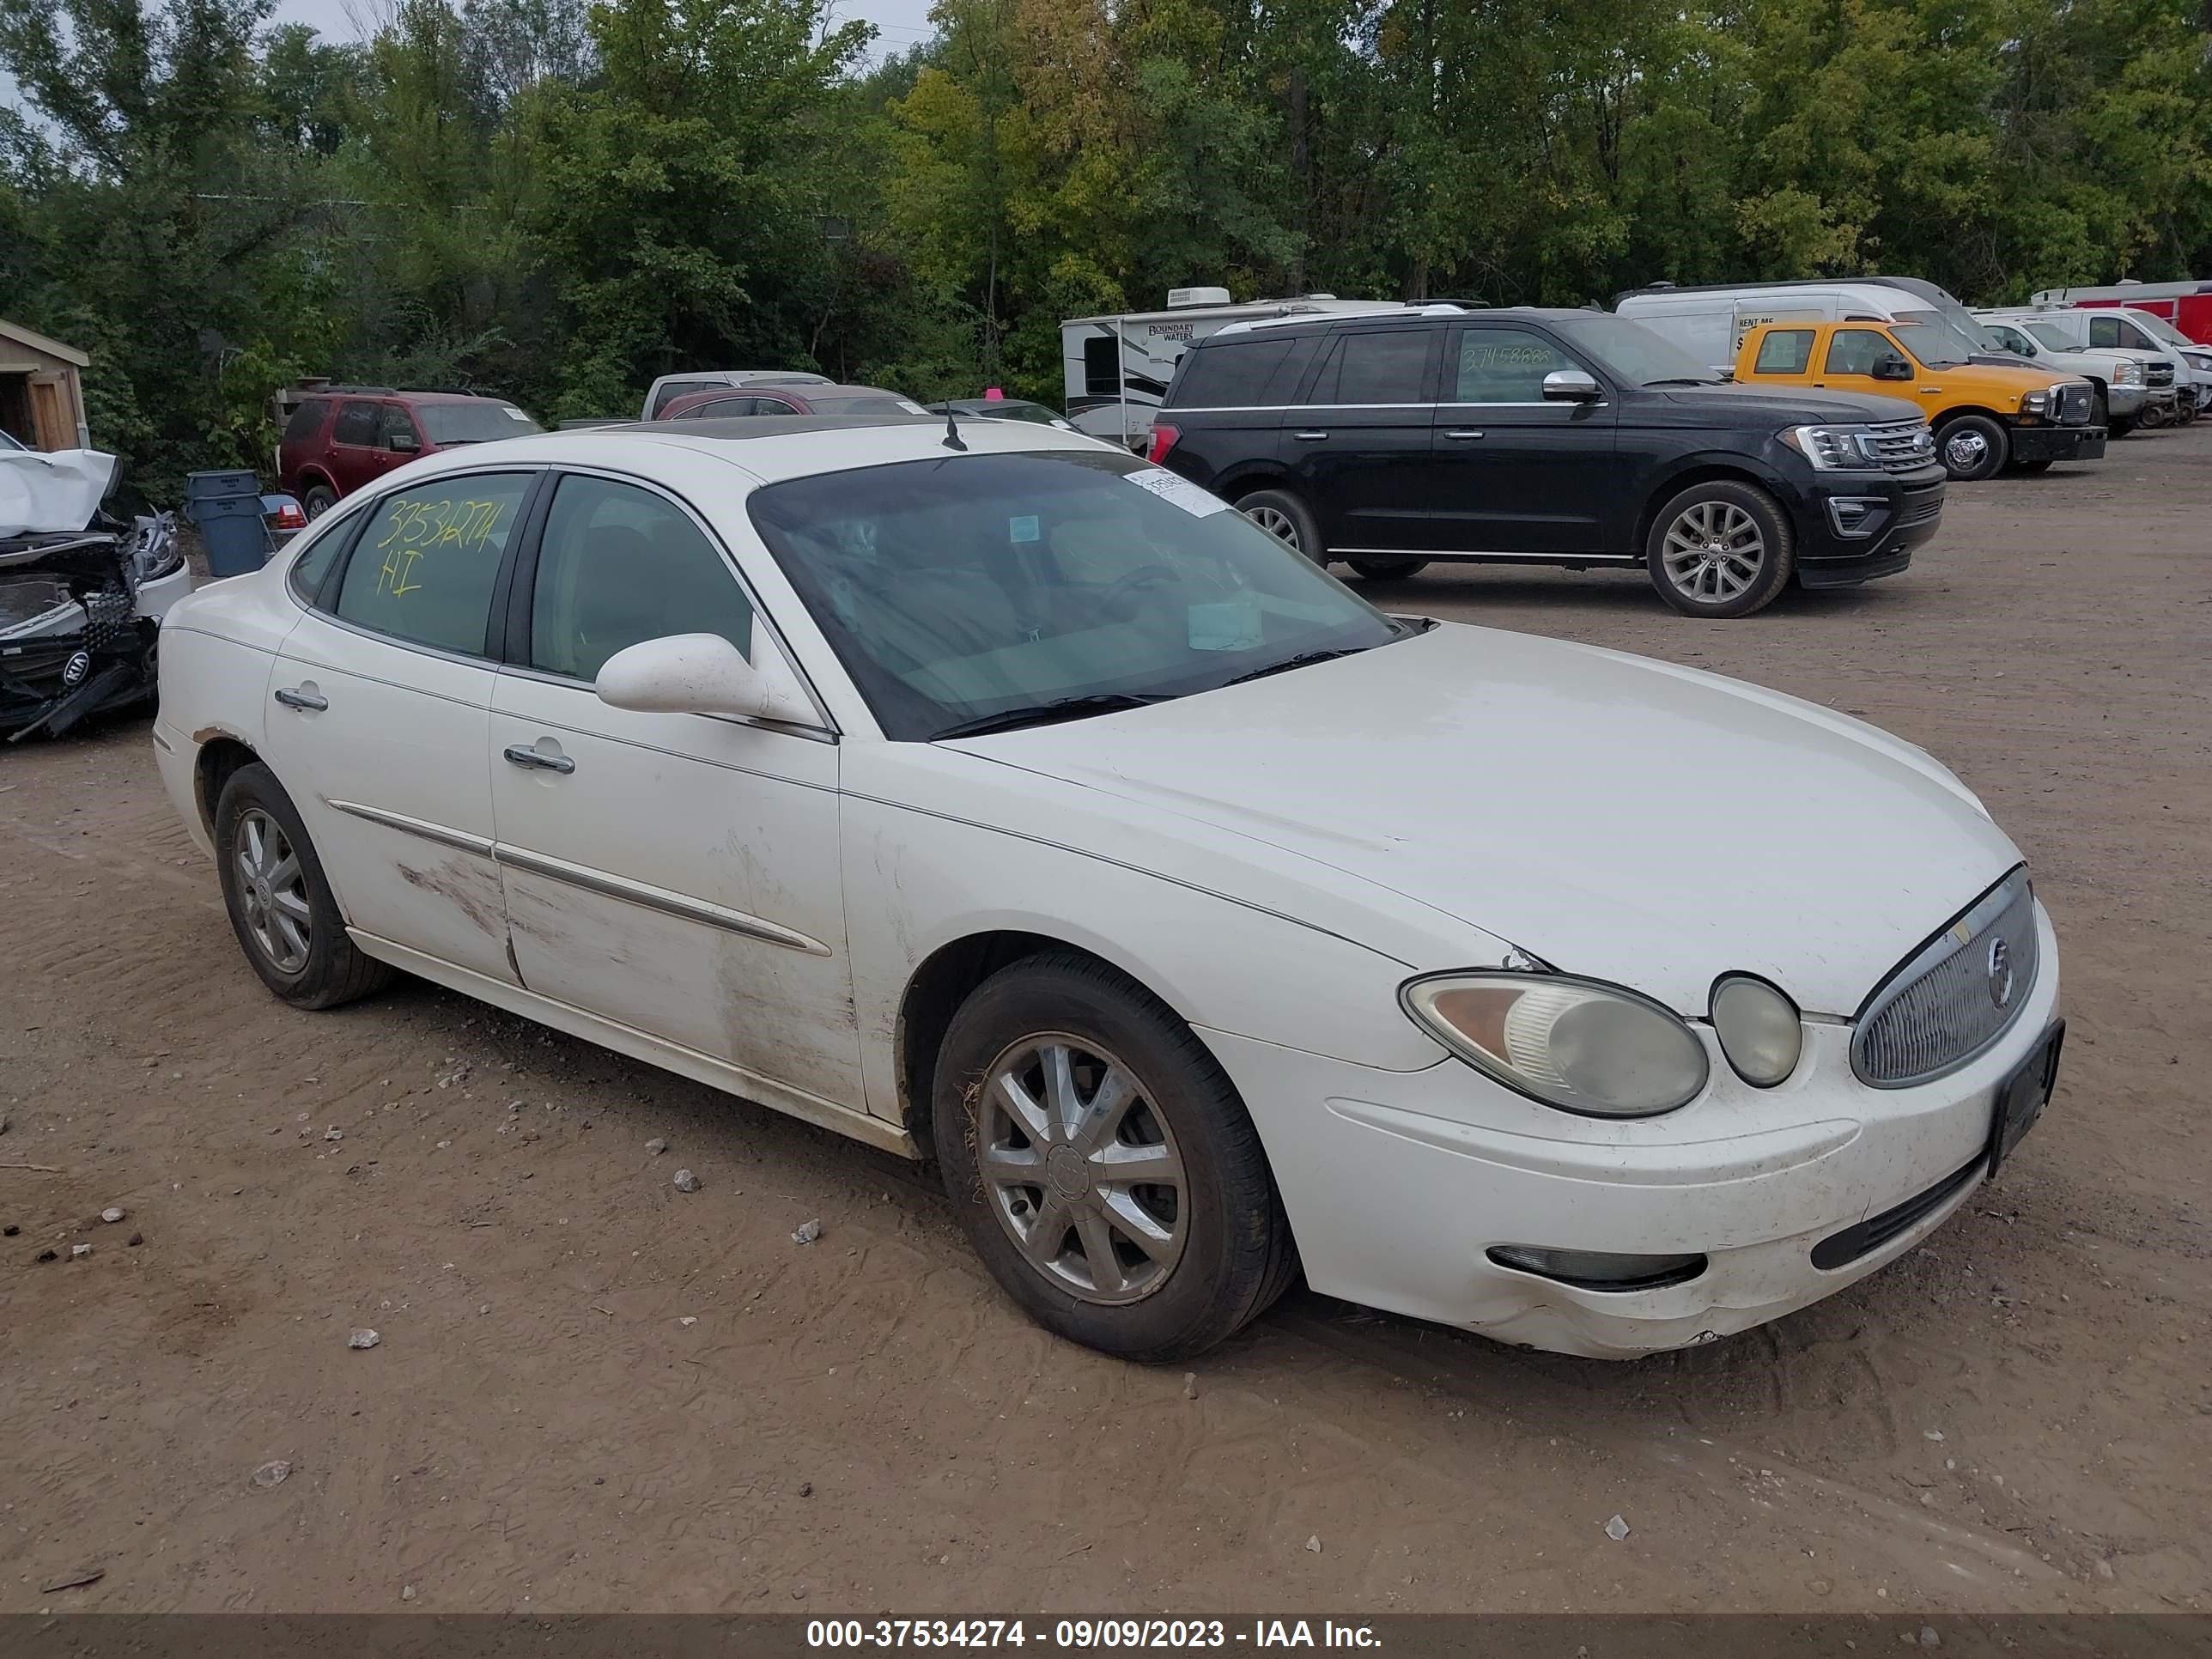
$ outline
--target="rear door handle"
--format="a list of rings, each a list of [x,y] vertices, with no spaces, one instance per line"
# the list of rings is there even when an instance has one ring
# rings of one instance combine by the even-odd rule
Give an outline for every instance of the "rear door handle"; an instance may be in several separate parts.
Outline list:
[[[1325,441],[1330,434],[1325,430],[1303,430],[1293,433],[1295,439],[1303,441]]]
[[[327,700],[316,693],[296,688],[279,688],[273,692],[274,699],[282,705],[293,708],[309,711],[325,711],[330,707]]]
[[[572,774],[575,769],[574,761],[564,755],[544,753],[533,747],[519,744],[507,746],[503,751],[506,760],[521,768],[544,770],[564,775]]]
[[[1474,441],[1481,439],[1485,434],[1480,429],[1453,429],[1445,431],[1444,435],[1448,440],[1457,441]]]

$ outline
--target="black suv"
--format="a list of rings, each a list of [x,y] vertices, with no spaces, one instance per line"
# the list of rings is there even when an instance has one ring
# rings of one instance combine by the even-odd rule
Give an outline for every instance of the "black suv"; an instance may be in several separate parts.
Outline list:
[[[1888,398],[1735,386],[1638,323],[1595,310],[1481,309],[1434,303],[1393,312],[1231,324],[1183,354],[1152,430],[1149,459],[1224,497],[1300,551],[1370,579],[1408,575],[1438,560],[1646,568],[1661,597],[1687,615],[1733,618],[1762,609],[1794,578],[1808,588],[1855,584],[1899,571],[1939,525],[1946,477],[1918,409]]]

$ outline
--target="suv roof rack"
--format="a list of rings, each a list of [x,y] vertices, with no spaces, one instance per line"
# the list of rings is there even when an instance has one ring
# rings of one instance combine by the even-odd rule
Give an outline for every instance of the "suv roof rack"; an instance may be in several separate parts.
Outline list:
[[[1460,315],[1474,310],[1493,310],[1486,301],[1434,299],[1407,302],[1401,309],[1350,313],[1308,311],[1278,316],[1243,319],[1226,324],[1192,344],[1201,344],[1207,339],[1290,325],[1318,324],[1332,327],[1424,318],[1437,318]]]

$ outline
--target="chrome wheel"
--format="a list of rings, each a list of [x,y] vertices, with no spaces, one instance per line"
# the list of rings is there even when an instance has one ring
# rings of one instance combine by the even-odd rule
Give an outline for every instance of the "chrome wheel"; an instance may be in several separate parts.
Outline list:
[[[1091,1043],[1060,1033],[1028,1036],[1002,1053],[987,1071],[976,1117],[976,1164],[990,1209],[1029,1263],[1055,1288],[1091,1304],[1117,1306],[1139,1300],[1164,1285],[1182,1252],[1188,1231],[1188,1182],[1179,1149],[1140,1079],[1118,1060]]]
[[[1758,579],[1767,556],[1765,539],[1754,515],[1731,501],[1710,501],[1693,503],[1679,514],[1666,531],[1662,561],[1670,581],[1679,592],[1703,605],[1731,601],[1749,589]]]
[[[1954,433],[1944,441],[1943,450],[1945,464],[1953,471],[1958,473],[1973,473],[1985,465],[1990,453],[1990,447],[1986,436],[1979,431],[1970,428]]]
[[[1303,552],[1297,525],[1289,515],[1274,507],[1264,506],[1245,511],[1245,517],[1294,550]]]
[[[312,913],[302,866],[282,826],[266,812],[253,807],[240,815],[235,831],[234,858],[246,931],[277,972],[291,975],[305,969],[312,941]]]

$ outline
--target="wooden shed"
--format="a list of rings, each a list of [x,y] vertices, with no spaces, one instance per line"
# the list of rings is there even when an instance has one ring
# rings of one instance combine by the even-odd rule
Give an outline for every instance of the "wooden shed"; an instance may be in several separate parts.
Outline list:
[[[33,449],[53,451],[89,447],[80,372],[90,363],[86,353],[0,318],[0,429]]]

